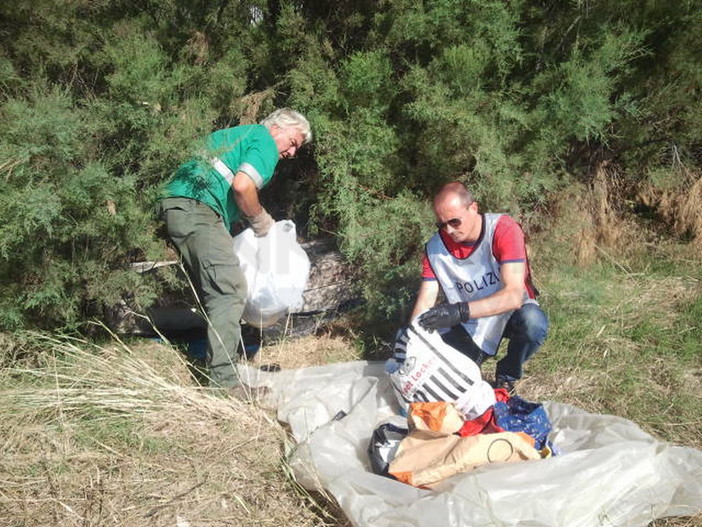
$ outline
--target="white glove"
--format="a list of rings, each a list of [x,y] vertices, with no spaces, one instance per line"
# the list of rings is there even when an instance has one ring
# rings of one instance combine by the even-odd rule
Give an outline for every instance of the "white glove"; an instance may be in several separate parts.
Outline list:
[[[275,222],[268,212],[262,208],[261,212],[257,215],[246,218],[248,222],[252,228],[256,237],[264,237],[268,232]]]

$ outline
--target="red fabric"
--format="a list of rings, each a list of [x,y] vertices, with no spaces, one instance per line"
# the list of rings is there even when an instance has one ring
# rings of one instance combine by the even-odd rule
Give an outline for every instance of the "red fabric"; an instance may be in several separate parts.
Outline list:
[[[497,425],[492,407],[478,417],[469,421],[465,421],[463,425],[457,434],[463,437],[480,434],[499,433],[506,431]],[[509,393],[503,388],[494,389],[495,396],[497,402],[507,402],[510,397]]]
[[[463,437],[471,436],[480,434],[497,433],[503,432],[505,431],[496,424],[493,409],[489,408],[486,412],[477,418],[469,421],[465,421],[463,425],[457,434]]]
[[[499,218],[495,227],[492,250],[496,260],[499,264],[514,262],[527,262],[526,250],[523,231],[517,222],[509,216],[504,215]],[[449,253],[457,259],[466,259],[475,251],[475,244],[464,244],[453,241],[443,228],[440,235]],[[422,278],[426,280],[435,280],[436,276],[425,253],[422,264]],[[530,270],[528,264],[525,279],[525,286],[530,298],[535,298],[535,293],[531,285]]]
[[[508,401],[510,397],[509,393],[506,389],[500,388],[496,388],[498,389],[494,389],[495,396],[496,398],[496,402],[508,402]]]

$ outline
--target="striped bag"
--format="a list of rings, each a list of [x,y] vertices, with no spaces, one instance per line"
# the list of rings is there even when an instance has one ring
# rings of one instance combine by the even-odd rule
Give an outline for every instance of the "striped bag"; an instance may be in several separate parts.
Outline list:
[[[396,367],[386,369],[402,410],[406,414],[410,403],[443,401],[455,403],[456,408],[461,411],[466,419],[473,419],[481,415],[495,403],[495,396],[492,387],[482,379],[480,368],[469,358],[444,342],[437,332],[428,332],[414,323],[399,335],[393,360]],[[403,352],[398,354],[398,348]]]

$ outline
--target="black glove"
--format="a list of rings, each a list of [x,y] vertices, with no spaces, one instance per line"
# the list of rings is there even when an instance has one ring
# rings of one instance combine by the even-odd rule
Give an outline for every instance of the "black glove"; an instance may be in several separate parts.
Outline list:
[[[431,331],[440,328],[452,327],[458,325],[459,323],[468,321],[470,317],[469,307],[467,302],[460,302],[449,304],[441,304],[430,309],[421,315],[418,320],[419,325],[426,330]]]

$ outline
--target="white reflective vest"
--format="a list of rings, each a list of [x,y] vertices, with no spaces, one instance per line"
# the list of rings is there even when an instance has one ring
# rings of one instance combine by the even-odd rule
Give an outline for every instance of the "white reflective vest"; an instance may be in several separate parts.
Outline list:
[[[446,247],[438,232],[426,243],[426,252],[428,260],[449,303],[476,301],[491,295],[503,287],[500,272],[500,264],[495,258],[492,251],[495,227],[502,214],[488,214],[483,214],[483,229],[474,251],[468,258],[462,259],[454,257]],[[487,354],[495,355],[507,322],[514,311],[510,311],[496,315],[472,319],[462,325],[480,349]],[[524,293],[524,303],[536,303],[534,299],[530,299],[525,288]]]

